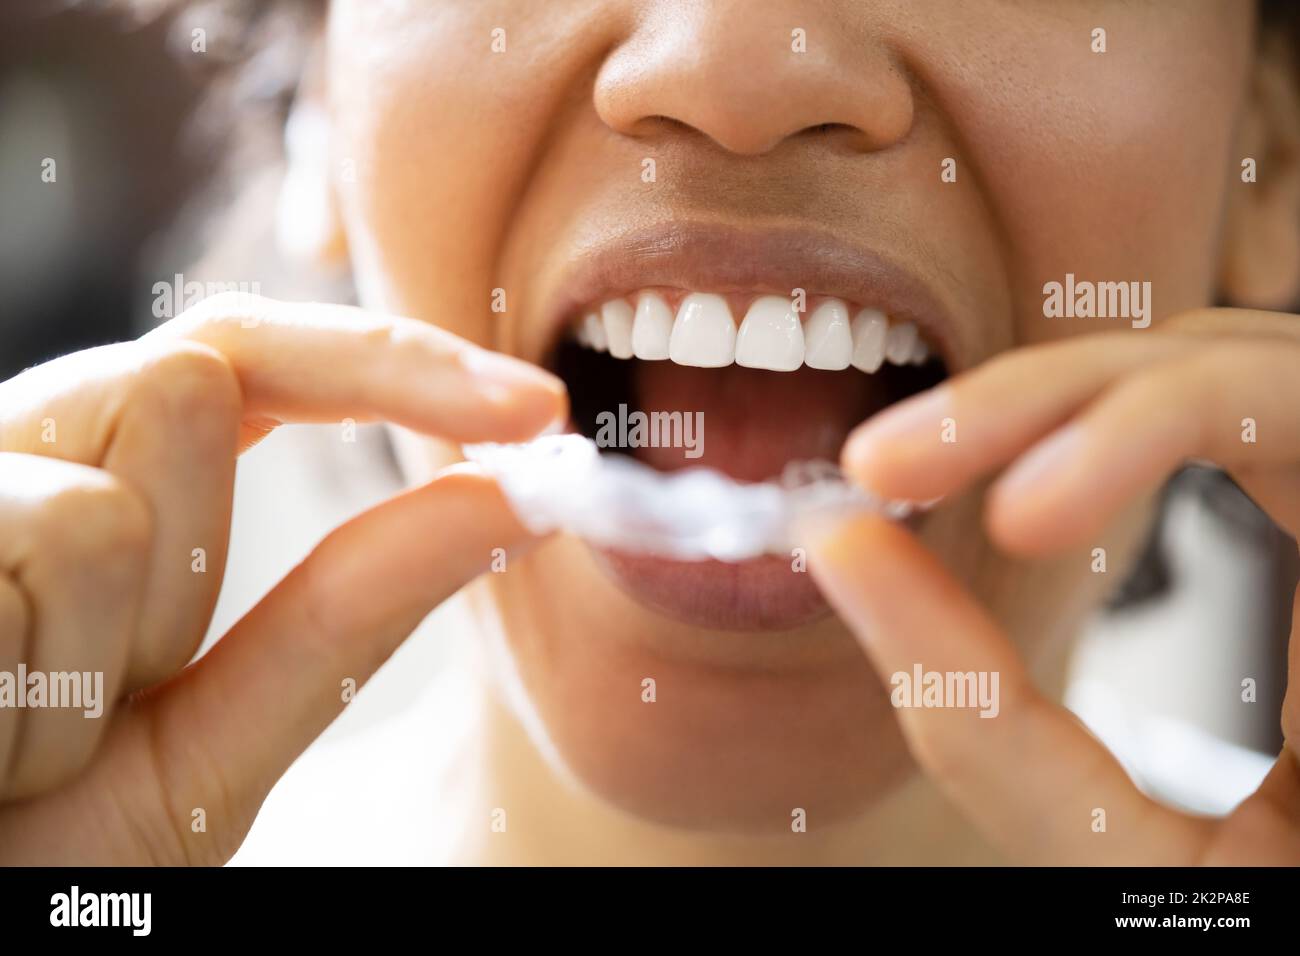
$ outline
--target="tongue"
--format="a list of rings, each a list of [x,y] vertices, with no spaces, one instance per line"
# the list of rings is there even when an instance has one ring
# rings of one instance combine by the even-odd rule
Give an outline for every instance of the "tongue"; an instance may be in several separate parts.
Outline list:
[[[888,403],[882,376],[868,376],[851,369],[835,372],[804,367],[794,372],[773,372],[735,366],[712,369],[685,367],[666,361],[636,361],[633,385],[637,408],[646,412],[681,412],[700,426],[689,434],[704,454],[687,458],[683,447],[639,447],[636,456],[663,472],[703,464],[743,481],[759,481],[778,476],[789,461],[821,459],[835,462],[851,428]]]

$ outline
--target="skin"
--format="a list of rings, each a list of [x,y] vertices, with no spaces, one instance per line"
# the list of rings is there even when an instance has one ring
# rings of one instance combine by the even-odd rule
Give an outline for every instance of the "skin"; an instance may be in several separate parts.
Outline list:
[[[479,586],[487,704],[468,773],[482,805],[512,807],[510,839],[467,838],[459,859],[504,862],[960,862],[1000,857],[1030,862],[1276,862],[1300,860],[1294,692],[1283,710],[1287,748],[1260,793],[1223,824],[1187,819],[1139,797],[1107,754],[1054,706],[1064,647],[1106,583],[1087,571],[1090,549],[1106,546],[1114,577],[1142,541],[1157,485],[1187,456],[1216,459],[1293,535],[1300,468],[1295,317],[1211,309],[1223,296],[1250,308],[1283,308],[1300,286],[1300,156],[1293,68],[1236,0],[1182,4],[864,3],[483,2],[374,4],[336,0],[301,105],[328,115],[332,154],[317,252],[347,248],[365,307],[425,321],[397,323],[334,309],[259,303],[256,329],[237,322],[247,304],[222,300],[79,366],[75,356],[5,384],[0,525],[23,532],[0,568],[0,627],[9,657],[107,669],[119,695],[149,687],[95,728],[52,714],[2,714],[0,857],[50,862],[52,845],[70,861],[223,861],[240,842],[267,788],[339,710],[339,675],[368,676],[425,612],[507,547],[511,570]],[[383,419],[425,436],[509,440],[540,431],[564,406],[555,381],[516,362],[485,384],[446,357],[464,346],[430,326],[537,363],[551,335],[542,308],[579,250],[626,227],[681,218],[757,227],[805,224],[898,252],[953,312],[964,376],[874,418],[845,447],[845,469],[867,487],[906,498],[946,497],[919,537],[876,520],[807,529],[812,572],[840,614],[786,634],[704,633],[635,604],[598,570],[581,543],[558,536],[533,549],[491,485],[473,473],[447,473],[341,528],[195,667],[176,673],[198,644],[220,581],[189,572],[190,541],[213,540],[211,566],[221,567],[234,453],[281,420]],[[921,659],[931,669],[1000,671],[1001,716],[891,708],[881,680]],[[1152,282],[1154,328],[1043,318],[1043,283],[1065,276]],[[448,447],[423,438],[409,455],[434,474]],[[192,806],[220,807],[207,836],[190,835]],[[1091,807],[1110,809],[1109,838],[1091,841]],[[662,688],[652,721],[638,695],[647,674]],[[38,441],[51,407],[70,446]],[[1260,157],[1260,182],[1240,183],[1240,156]],[[91,642],[90,621],[112,621],[113,642]],[[490,30],[507,27],[508,53],[489,54]],[[1240,420],[1260,421],[1260,441],[1242,445]],[[937,441],[943,417],[959,423],[956,445]],[[1109,52],[1090,52],[1090,30],[1107,28]],[[809,833],[790,833],[793,807],[808,811]],[[790,54],[794,26],[807,30],[808,54]],[[957,158],[957,183],[939,181],[943,158]],[[644,156],[658,162],[653,186],[639,180]],[[507,290],[507,312],[489,311],[494,288]]]
[[[1011,553],[1039,555],[1094,540],[1130,498],[1162,480],[1189,457],[1220,463],[1293,539],[1300,533],[1300,483],[1295,465],[1300,441],[1300,413],[1289,395],[1274,388],[1300,360],[1300,331],[1291,315],[1216,309],[1174,317],[1161,335],[1120,348],[1108,337],[1021,350],[945,386],[888,409],[856,432],[845,451],[845,463],[865,485],[882,491],[920,484],[938,495],[956,491],[978,474],[1010,464],[987,496],[986,526],[996,541]],[[1295,865],[1300,854],[1300,615],[1293,615],[1287,695],[1282,710],[1283,750],[1259,789],[1223,821],[1194,818],[1161,806],[1138,791],[1115,759],[1068,715],[1034,688],[1010,639],[941,565],[905,532],[874,518],[816,532],[814,571],[883,674],[917,658],[938,669],[999,671],[1008,722],[982,721],[972,711],[900,710],[900,721],[916,758],[975,822],[1019,859],[1040,863],[1123,864]],[[951,415],[975,431],[996,430],[997,434],[955,448],[918,439]],[[1243,442],[1238,408],[1264,417],[1273,433],[1267,442]],[[1030,408],[1015,396],[1026,366],[1046,375]],[[1108,840],[1098,842],[1085,822],[1099,806],[1108,812]],[[900,602],[892,595],[920,590],[938,598],[925,604]],[[1030,817],[1045,821],[1041,831],[1022,824]],[[1088,476],[1108,476],[1100,490]],[[1206,389],[1206,381],[1224,381],[1222,389]]]

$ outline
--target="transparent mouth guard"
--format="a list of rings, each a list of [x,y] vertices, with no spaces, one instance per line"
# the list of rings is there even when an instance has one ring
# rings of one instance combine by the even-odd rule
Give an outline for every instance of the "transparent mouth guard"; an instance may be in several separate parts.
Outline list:
[[[790,462],[779,480],[760,483],[740,483],[717,471],[699,466],[666,474],[625,455],[601,455],[595,442],[578,434],[544,436],[524,444],[479,444],[464,446],[465,456],[496,479],[520,520],[535,534],[564,530],[598,546],[625,552],[682,560],[715,559],[731,563],[765,555],[790,555],[796,528],[805,515],[872,511],[899,520],[919,507],[913,503],[882,500],[845,481],[836,465],[824,461]]]

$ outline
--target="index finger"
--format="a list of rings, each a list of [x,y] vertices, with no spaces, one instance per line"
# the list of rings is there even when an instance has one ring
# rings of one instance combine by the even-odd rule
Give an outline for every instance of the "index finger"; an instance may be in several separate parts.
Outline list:
[[[384,420],[460,442],[487,440],[518,441],[535,435],[566,411],[565,388],[558,378],[524,361],[481,348],[428,323],[409,318],[379,314],[348,306],[316,303],[292,303],[236,293],[225,293],[209,298],[145,336],[145,340],[185,339],[212,347],[230,362],[244,392],[245,420],[271,427],[279,423]]]
[[[1017,349],[886,408],[855,429],[845,444],[842,456],[845,472],[881,497],[924,501],[950,495],[978,478],[1001,467],[1094,398],[1113,381],[1160,358],[1189,351],[1198,343],[1191,337],[1153,335],[1136,338],[1120,331]]]

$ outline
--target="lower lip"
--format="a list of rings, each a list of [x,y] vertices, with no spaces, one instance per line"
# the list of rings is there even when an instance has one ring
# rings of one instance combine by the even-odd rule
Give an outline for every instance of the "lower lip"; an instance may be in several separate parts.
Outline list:
[[[798,570],[794,558],[764,557],[737,563],[714,561],[678,561],[593,549],[599,562],[621,588],[641,604],[690,626],[715,630],[746,631],[776,631],[793,629],[829,614],[829,607],[807,572]]]
[[[806,569],[806,562],[792,557],[770,556],[733,563],[712,560],[684,561],[624,553],[591,546],[598,563],[622,590],[641,604],[665,616],[693,627],[711,630],[765,632],[794,630],[831,614],[831,609]],[[920,532],[929,516],[928,511],[916,511],[900,522],[914,533]]]

